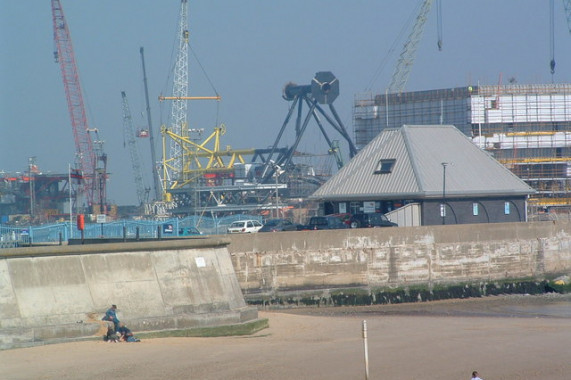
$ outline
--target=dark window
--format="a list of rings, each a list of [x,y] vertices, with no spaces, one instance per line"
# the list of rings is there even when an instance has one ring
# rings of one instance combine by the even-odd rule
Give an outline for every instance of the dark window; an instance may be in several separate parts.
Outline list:
[[[375,169],[374,174],[384,174],[391,173],[393,168],[396,161],[395,159],[380,159]]]

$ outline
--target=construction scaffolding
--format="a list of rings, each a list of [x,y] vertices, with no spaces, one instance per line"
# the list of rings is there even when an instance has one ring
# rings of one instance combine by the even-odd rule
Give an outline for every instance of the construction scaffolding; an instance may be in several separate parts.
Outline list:
[[[571,84],[561,84],[501,85],[479,86],[403,93],[361,94],[356,96],[353,111],[355,142],[358,149],[363,147],[383,130],[389,128],[397,128],[405,124],[414,125],[429,125],[452,124],[473,140],[476,145],[492,154],[495,158],[537,191],[529,202],[531,212],[548,209],[571,209]]]

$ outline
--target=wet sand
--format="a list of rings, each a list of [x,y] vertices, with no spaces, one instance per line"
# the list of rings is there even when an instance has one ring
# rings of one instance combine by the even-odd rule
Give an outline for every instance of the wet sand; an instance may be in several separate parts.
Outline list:
[[[106,343],[102,341],[77,342],[21,349],[0,351],[0,380],[21,379],[96,379],[117,378],[129,380],[142,379],[365,379],[364,344],[362,337],[362,321],[367,320],[370,379],[469,379],[472,370],[478,370],[483,379],[523,379],[562,380],[571,378],[571,297],[517,296],[403,305],[262,311],[260,317],[269,319],[269,328],[247,337],[199,338],[167,338],[144,340],[139,343]]]

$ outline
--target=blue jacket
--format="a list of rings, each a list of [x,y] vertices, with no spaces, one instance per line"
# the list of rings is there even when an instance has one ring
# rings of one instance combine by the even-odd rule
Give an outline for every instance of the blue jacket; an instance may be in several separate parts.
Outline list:
[[[119,321],[116,315],[116,311],[112,308],[111,308],[106,311],[105,315],[102,319],[102,320],[111,321],[115,324],[118,324],[119,322]]]

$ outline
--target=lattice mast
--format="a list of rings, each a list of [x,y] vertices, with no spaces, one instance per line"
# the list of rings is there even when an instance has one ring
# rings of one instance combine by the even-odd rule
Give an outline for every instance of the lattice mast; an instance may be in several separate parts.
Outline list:
[[[564,7],[565,11],[566,18],[569,31],[570,35],[571,33],[571,0],[563,0]]]
[[[404,91],[415,59],[417,48],[422,38],[425,24],[433,2],[433,0],[425,0],[421,7],[412,30],[403,48],[389,86],[388,93],[400,93]]]
[[[189,39],[188,22],[188,9],[187,0],[181,0],[181,4],[178,28],[178,51],[177,58],[174,70],[173,83],[173,97],[178,98],[172,101],[170,131],[175,134],[184,138],[188,136],[188,127],[187,114],[188,104],[186,99],[179,99],[188,96],[189,83],[188,70],[188,43]],[[169,148],[170,158],[173,159],[169,176],[171,180],[180,180],[182,176],[184,165],[184,149],[181,142],[171,139]]]
[[[104,207],[106,194],[106,156],[102,150],[102,142],[97,135],[97,130],[89,128],[85,110],[78,72],[68,25],[65,19],[63,9],[59,0],[51,0],[55,46],[54,57],[60,66],[72,128],[75,143],[76,155],[76,166],[83,174],[83,182],[80,190],[85,194],[89,207],[97,203]],[[97,168],[100,160],[104,165],[102,169]],[[91,133],[94,133],[95,141],[92,137]]]
[[[147,203],[150,190],[149,188],[144,187],[142,171],[140,163],[141,163],[139,152],[136,144],[135,133],[132,117],[126,93],[123,91],[121,92],[122,100],[123,120],[124,134],[126,138],[129,149],[134,177],[136,186],[136,192],[140,207],[146,203]]]

